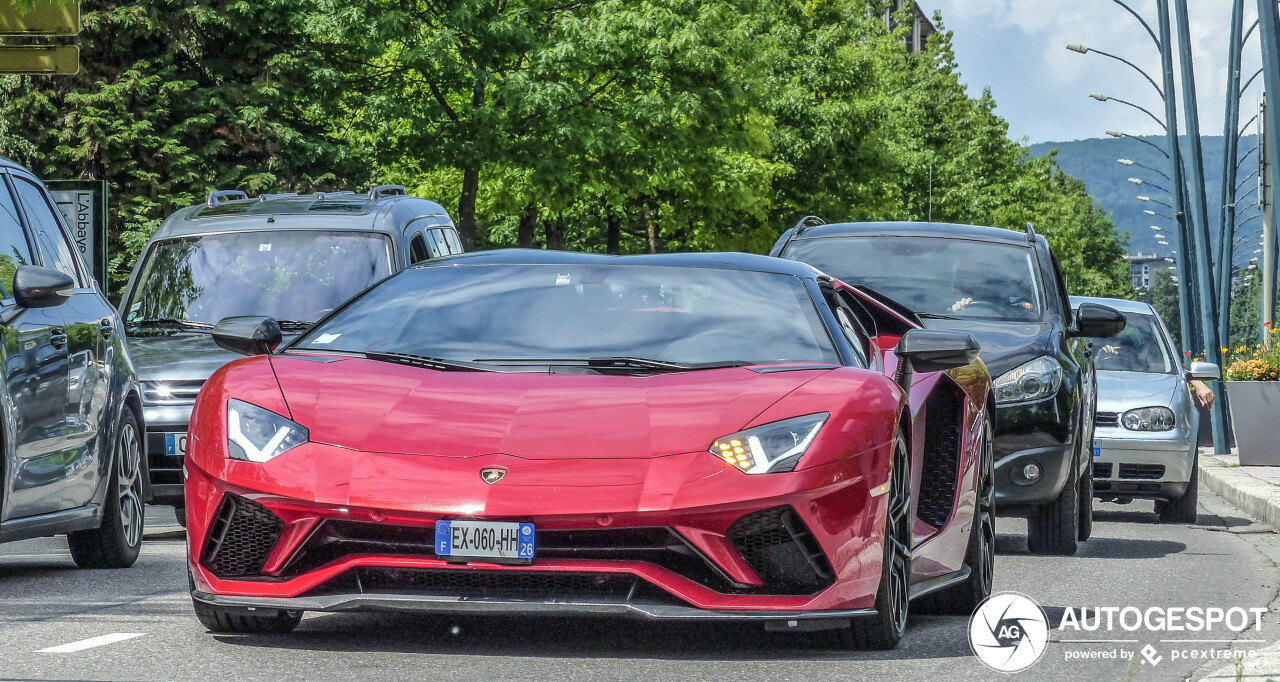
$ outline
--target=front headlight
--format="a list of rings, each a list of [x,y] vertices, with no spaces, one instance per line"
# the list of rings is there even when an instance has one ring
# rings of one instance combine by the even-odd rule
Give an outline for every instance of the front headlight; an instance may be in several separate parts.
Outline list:
[[[233,399],[228,401],[227,416],[228,454],[233,459],[263,463],[283,453],[308,441],[309,433],[306,428],[280,415],[252,404]]]
[[[760,474],[792,471],[828,418],[829,413],[818,413],[779,421],[745,430],[716,440],[708,450],[748,474]]]
[[[993,382],[993,388],[997,404],[1029,402],[1046,398],[1056,393],[1061,384],[1063,373],[1062,367],[1057,360],[1049,356],[1041,356],[1018,367],[1002,375]]]
[[[1172,411],[1166,407],[1149,407],[1126,411],[1121,418],[1121,424],[1127,429],[1137,431],[1168,431],[1173,429],[1175,425],[1175,417]]]

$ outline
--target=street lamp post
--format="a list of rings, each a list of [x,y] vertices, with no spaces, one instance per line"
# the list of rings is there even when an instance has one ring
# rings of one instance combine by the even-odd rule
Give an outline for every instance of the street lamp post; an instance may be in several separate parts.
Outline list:
[[[1173,0],[1177,18],[1178,39],[1187,134],[1189,139],[1192,219],[1189,224],[1195,251],[1195,264],[1197,287],[1199,294],[1202,340],[1207,361],[1221,365],[1221,358],[1214,287],[1209,254],[1209,232],[1207,202],[1204,181],[1203,155],[1197,108],[1193,60],[1191,50],[1190,27],[1186,0]],[[1224,401],[1215,401],[1210,409],[1212,432],[1215,452],[1229,452],[1226,436]],[[1168,17],[1165,11],[1168,0],[1157,0],[1157,5],[1162,6],[1160,19],[1162,34],[1167,33]],[[1166,53],[1169,46],[1166,39]],[[1218,387],[1221,394],[1220,381]]]

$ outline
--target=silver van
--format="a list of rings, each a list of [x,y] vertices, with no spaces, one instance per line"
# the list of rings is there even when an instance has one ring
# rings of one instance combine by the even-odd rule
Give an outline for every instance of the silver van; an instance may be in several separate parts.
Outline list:
[[[130,352],[141,383],[153,502],[178,507],[178,521],[184,521],[182,465],[191,410],[200,387],[215,370],[238,356],[216,346],[210,334],[217,321],[230,316],[263,315],[277,318],[287,337],[301,332],[337,306],[374,283],[414,263],[464,251],[449,213],[435,202],[406,195],[403,186],[382,185],[367,193],[265,194],[254,198],[235,190],[213,192],[205,203],[176,211],[156,231],[134,269],[120,305]]]

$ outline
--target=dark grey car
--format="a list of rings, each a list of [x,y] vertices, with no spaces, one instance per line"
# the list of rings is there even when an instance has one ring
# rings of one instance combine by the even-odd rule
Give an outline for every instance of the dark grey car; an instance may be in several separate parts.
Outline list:
[[[448,211],[435,202],[405,195],[403,186],[381,186],[365,194],[264,195],[252,199],[239,191],[217,191],[203,204],[176,211],[157,230],[135,268],[121,303],[130,350],[142,382],[151,480],[155,503],[178,506],[180,522],[183,497],[182,465],[190,413],[200,387],[217,368],[238,357],[216,346],[209,333],[223,317],[261,315],[277,318],[287,337],[300,333],[331,310],[374,283],[416,262],[463,251]]]
[[[138,555],[143,533],[143,502],[147,494],[140,389],[126,350],[121,322],[72,247],[63,221],[41,180],[13,162],[0,157],[0,366],[3,370],[0,397],[0,542],[67,533],[73,559],[81,567],[114,568],[132,566]]]

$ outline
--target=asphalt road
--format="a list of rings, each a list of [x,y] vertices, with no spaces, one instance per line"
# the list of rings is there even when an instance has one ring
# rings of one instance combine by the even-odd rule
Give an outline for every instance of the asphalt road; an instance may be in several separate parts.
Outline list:
[[[309,614],[295,633],[285,636],[214,636],[203,629],[193,615],[187,592],[181,532],[154,528],[134,569],[92,572],[75,568],[60,537],[0,545],[0,679],[117,680],[365,680],[369,679],[568,680],[823,680],[827,679],[980,680],[1006,677],[982,666],[969,650],[967,617],[914,616],[902,646],[891,652],[834,651],[802,634],[769,634],[748,626],[666,625],[617,620],[517,619],[446,619],[380,614]],[[1269,607],[1262,630],[1238,636],[1265,641],[1236,646],[1261,647],[1280,639],[1280,611],[1276,608],[1280,535],[1269,532],[1202,488],[1201,522],[1193,526],[1157,524],[1149,503],[1101,506],[1093,537],[1072,559],[1029,556],[1018,519],[1001,519],[995,588],[1025,593],[1043,605],[1054,625],[1068,606],[1172,606]],[[1058,641],[1077,634],[1053,632],[1043,658],[1018,679],[1182,679],[1198,677],[1222,667],[1223,661],[1172,660],[1171,650],[1188,645],[1159,642],[1170,636],[1143,632],[1124,634],[1137,642],[1122,644],[1083,644]],[[1149,642],[1162,653],[1158,666],[1114,660],[1067,661],[1067,652],[1125,648],[1136,651]],[[172,517],[169,509],[151,508],[148,517],[168,524]]]

